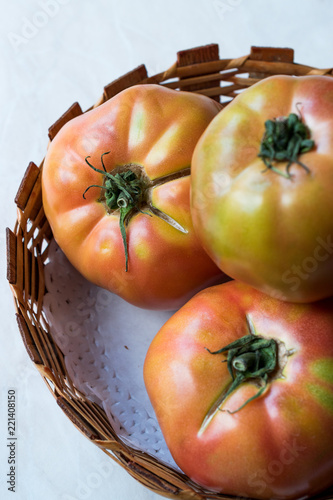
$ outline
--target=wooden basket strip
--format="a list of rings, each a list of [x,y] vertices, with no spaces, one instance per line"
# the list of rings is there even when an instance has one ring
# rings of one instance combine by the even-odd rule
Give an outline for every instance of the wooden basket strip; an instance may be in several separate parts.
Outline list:
[[[127,465],[130,461],[135,460],[135,454],[134,452],[132,453],[127,450],[125,445],[124,444],[121,440],[115,439],[112,449],[113,450],[109,449],[108,451],[111,457],[120,465],[125,469],[127,469]]]
[[[216,73],[214,74],[210,74],[192,77],[182,79],[164,83],[162,80],[161,85],[171,89],[184,90],[188,86],[199,85],[203,83],[210,83],[213,77],[215,81],[220,81],[225,80],[225,75],[222,73]],[[147,83],[149,83],[149,79],[147,79]],[[235,75],[237,72],[235,70]]]
[[[63,376],[61,380],[61,386],[57,385],[55,389],[56,396],[61,395],[65,395],[70,401],[71,397],[74,400],[81,398],[81,399],[85,397],[84,394],[75,387],[68,373],[64,357],[61,354],[60,359],[62,366],[62,370]]]
[[[44,289],[36,293],[39,297],[38,301],[34,300],[34,296],[30,294],[32,287],[30,280],[37,281],[35,271],[36,266],[32,267],[31,263],[35,261],[35,257],[31,254],[30,250],[26,248],[21,226],[19,226],[16,241],[16,257],[17,266],[22,265],[17,269],[24,272],[17,272],[16,284],[11,284],[16,306],[19,327],[23,340],[28,352],[36,363],[41,362],[52,369],[56,376],[60,373],[62,373],[60,359],[60,351],[50,338],[49,333],[42,328],[39,323],[39,318],[36,314],[41,307],[42,296]],[[35,356],[38,352],[38,357]]]
[[[96,419],[99,419],[100,425],[104,426],[103,427],[103,431],[105,434],[105,441],[117,441],[118,437],[111,424],[104,410],[98,405],[94,403],[89,403],[93,405],[93,410],[95,414]]]
[[[32,190],[34,186],[39,173],[39,170],[35,163],[31,161],[28,166],[19,187],[14,201],[16,204],[22,211],[25,210],[26,205],[29,200],[30,195]]]
[[[305,76],[309,74],[315,74],[319,75],[332,74],[332,68],[324,69],[321,70],[310,67],[311,66],[294,65],[290,63],[283,63],[275,62],[269,63],[258,61],[247,61],[243,67],[244,71],[249,72],[261,73],[265,75],[286,74],[286,75]]]
[[[207,96],[207,97],[214,98],[218,96],[224,95],[225,96],[227,94],[221,94],[221,87],[212,87],[214,88],[209,88],[200,90],[196,90],[195,93],[196,93]]]
[[[14,253],[11,254],[9,259],[7,259],[7,266],[9,261],[15,262],[16,269],[15,282],[11,283],[12,289],[14,296],[19,303],[23,303],[24,308],[23,295],[23,278],[24,274],[23,269],[23,248],[21,232],[21,228],[18,222],[16,225],[14,236],[15,236],[15,245],[13,245]],[[18,209],[18,220],[20,217],[20,212]]]
[[[42,317],[43,301],[46,287],[45,285],[44,268],[44,264],[42,259],[40,255],[37,253],[36,258],[37,265],[36,276],[38,273],[38,288],[36,283],[36,287],[38,292],[36,299],[37,307],[36,316],[40,322],[41,315]]]
[[[37,317],[39,322],[38,307],[38,299],[39,297],[43,298],[45,292],[42,285],[40,290],[39,269],[37,255],[33,247],[30,251],[25,245],[25,251],[29,260],[30,273],[26,277],[26,281],[29,282],[30,288],[30,293],[31,301]]]
[[[110,423],[107,424],[106,421],[99,419],[100,414],[96,415],[96,405],[89,401],[88,402],[85,397],[84,399],[79,399],[75,401],[75,409],[80,415],[84,416],[85,420],[98,432],[99,438],[103,438],[109,440],[116,436],[114,433],[112,436],[112,427]]]
[[[35,292],[35,290],[32,290],[31,282],[32,280],[32,272],[33,270],[31,265],[33,260],[33,256],[30,249],[27,247],[26,240],[24,240],[23,243],[24,273],[24,297],[28,298],[29,296],[33,300]]]
[[[271,62],[288,62],[292,63],[294,60],[294,49],[290,48],[268,47],[256,46],[252,46],[250,53],[250,58],[254,60],[266,61]]]
[[[35,314],[29,306],[24,317],[28,326],[29,330],[34,341],[37,349],[43,361],[43,365],[50,369],[53,374],[54,379],[57,386],[59,387],[63,386],[64,374],[63,366],[64,368],[63,356],[60,350],[51,338],[49,332],[45,331],[39,324],[39,320],[35,318]]]
[[[63,411],[66,415],[79,430],[91,440],[97,439],[99,437],[96,433],[96,430],[87,423],[83,421],[81,416],[76,414],[75,410],[73,408],[71,404],[70,406],[63,396],[56,397],[56,400],[58,405]]]
[[[61,385],[65,375],[65,368],[63,356],[60,350],[51,337],[49,331],[43,327],[43,323],[46,323],[45,318],[41,322],[41,316],[43,297],[45,288],[44,284],[43,266],[41,261],[37,259],[37,265],[40,275],[43,277],[42,281],[38,279],[39,285],[36,297],[32,295],[28,297],[24,309],[20,303],[19,306],[19,310],[23,317],[35,346],[44,366],[48,368],[54,375],[54,379],[56,380],[56,385]],[[35,269],[31,266],[30,271],[32,271],[31,276]],[[35,272],[33,276],[37,276]]]
[[[154,75],[148,76],[139,83],[143,84],[157,84],[165,86],[168,86],[168,84],[173,85],[173,84],[177,85],[178,80],[175,80],[176,63],[170,68],[169,69],[171,73],[171,77],[166,77],[166,72],[162,72]]]
[[[268,62],[275,62],[294,63],[294,53],[293,49],[286,48],[282,49],[281,48],[261,47],[252,46],[251,51],[249,57],[250,60],[256,60]],[[265,73],[253,72],[249,73],[249,77],[262,79],[266,76]]]
[[[164,467],[162,463],[158,462],[155,458],[145,454],[135,452],[136,463],[143,468],[148,469],[150,473],[160,477],[168,483],[174,485],[177,489],[181,489],[183,487],[185,475],[180,473],[173,469]]]
[[[15,234],[8,228],[6,228],[6,251],[8,259],[7,260],[7,279],[10,285],[16,283],[17,279],[17,264],[16,260],[17,250],[17,240]]]
[[[193,65],[186,67],[178,68],[174,76],[181,78],[204,74],[211,72],[214,73],[229,69],[237,68],[240,73],[258,73],[275,75],[273,74],[283,74],[299,76],[303,76],[309,74],[332,74],[332,68],[323,69],[319,69],[309,66],[292,63],[259,61],[255,60],[249,60],[247,55],[242,65],[237,64],[237,60],[233,59],[228,59],[204,63],[193,64]]]
[[[36,335],[36,331],[34,327],[31,323],[29,318],[26,312],[19,304],[16,316],[22,338],[27,349],[29,356],[33,360],[35,364],[41,364],[45,366],[47,361],[45,357],[44,351]]]
[[[169,498],[184,499],[188,498],[184,493],[184,482],[180,482],[179,486],[176,486],[173,475],[170,482],[164,479],[161,474],[155,474],[148,468],[140,465],[137,454],[129,455],[123,451],[115,453],[115,457],[118,463],[133,477],[145,486],[152,490]],[[199,500],[202,497],[195,497]]]
[[[212,78],[215,81],[221,81],[229,84],[234,83],[243,87],[248,87],[259,81],[259,78],[247,78],[237,77],[240,71],[236,70],[224,72],[200,76],[190,77],[185,79],[173,81],[160,84],[168,88],[180,90],[184,90],[187,84],[194,85],[199,84],[205,82],[212,82]],[[223,95],[224,87],[220,87],[221,95]]]
[[[52,374],[53,389],[52,390],[54,396],[64,395],[63,396],[67,395],[74,400],[78,398],[82,397],[82,394],[77,390],[72,381],[67,371],[64,357],[63,357],[62,353],[57,359],[61,366],[61,370],[59,372],[62,376],[58,378],[54,375],[54,367],[47,367],[47,372],[45,372],[44,376],[48,376]]]
[[[290,62],[262,61],[258,60],[251,60],[248,55],[246,58],[243,58],[243,63],[239,65],[237,59],[231,60],[230,59],[207,63],[196,64],[189,67],[181,68],[177,69],[174,76],[180,78],[189,77],[193,77],[209,70],[218,72],[219,71],[223,72],[231,68],[237,68],[237,74],[250,73],[259,74],[263,76],[278,74],[285,74],[299,76],[312,75],[332,75],[333,71],[332,68],[320,69],[309,66],[297,64]]]
[[[219,48],[217,44],[211,44],[206,46],[183,51],[178,52],[177,57],[177,68],[184,67],[198,63],[202,63],[214,61],[219,61]],[[190,84],[188,80],[186,80],[186,84],[181,88],[185,91],[200,92],[204,89],[210,88],[212,84],[215,86],[220,84],[219,77],[217,80],[213,80],[210,72],[210,81],[202,81]],[[213,98],[219,102],[219,93],[212,95]]]
[[[37,349],[34,341],[27,326],[27,324],[21,313],[16,313],[16,317],[19,329],[26,349],[30,358],[34,364],[42,364],[42,360],[40,355]]]
[[[27,246],[31,252],[35,255],[38,250],[43,239],[43,235],[41,235],[41,227],[43,220],[45,217],[43,208],[40,206],[38,211],[33,219],[28,218],[28,223],[25,228],[25,235]],[[26,215],[21,217],[22,222],[26,219]]]
[[[46,384],[52,395],[56,399],[60,395],[62,395],[68,391],[68,387],[64,386],[67,381],[64,377],[60,386],[59,385],[59,381],[56,377],[51,369],[45,365],[37,365],[38,370],[43,378]],[[73,393],[73,397],[77,397],[74,389]]]
[[[242,58],[232,59],[227,59],[216,61],[195,63],[184,67],[172,67],[174,72],[168,74],[167,78],[178,78],[177,80],[164,82],[166,73],[162,73],[149,78],[144,83],[157,82],[170,88],[183,90],[187,88],[187,85],[194,86],[201,83],[208,82],[207,91],[199,92],[208,95],[225,95],[225,87],[222,86],[219,93],[217,86],[213,91],[210,84],[215,81],[228,81],[228,71],[234,67],[233,76],[239,74],[250,73],[257,76],[254,78],[242,78],[237,84],[244,85],[247,80],[246,86],[251,85],[260,79],[267,76],[281,73],[299,76],[309,74],[326,75],[324,74],[332,75],[333,72],[331,68],[325,69],[319,69],[308,66],[296,64],[292,62],[293,56],[293,49],[273,49],[269,48],[267,52],[259,49],[261,48],[252,48],[251,54]],[[269,60],[265,61],[259,60],[259,55],[263,53]]]
[[[193,496],[184,496],[182,491],[187,480],[195,488],[195,484],[191,481],[182,473],[180,473],[169,467],[166,467],[155,458],[141,451],[125,449],[124,447],[120,448],[119,446],[115,447],[115,441],[107,443],[96,441],[94,442],[107,454],[118,462],[125,469],[131,468],[133,477],[158,493],[164,495],[166,491],[169,498],[193,498]],[[164,484],[165,491],[156,491],[156,484],[163,484]],[[137,477],[135,473],[139,472],[144,478],[143,482],[141,476]],[[177,492],[175,496],[170,496],[170,491]],[[147,484],[147,480],[151,476],[150,484]],[[133,467],[133,464],[137,464],[139,467]],[[204,498],[200,496],[196,496],[196,498]]]
[[[260,79],[251,77],[245,78],[236,76],[228,79],[228,81],[233,82],[238,85],[242,87],[242,88],[246,88],[251,86],[260,81]]]
[[[62,390],[59,394],[66,400],[68,405],[73,411],[78,419],[78,416],[82,417],[82,426],[85,421],[89,426],[89,427],[95,430],[97,436],[93,440],[101,442],[105,441],[116,442],[118,439],[104,411],[94,403],[88,400],[80,391],[74,390],[74,392],[69,392],[65,386],[63,386]]]
[[[48,245],[52,238],[52,231],[47,220],[45,216],[44,209],[43,212],[43,217],[41,221],[40,230],[38,237],[37,235],[37,240],[39,247],[40,254],[39,255],[43,263],[45,262],[48,256]]]
[[[168,494],[168,498],[186,499],[185,493],[180,490],[171,483],[164,480],[160,477],[151,473],[146,469],[142,467],[135,461],[125,461],[126,469],[134,479],[138,480],[142,484],[146,487],[157,493],[163,492]],[[198,500],[200,500],[203,498],[199,495]]]
[[[34,221],[38,213],[41,209],[42,205],[41,180],[40,170],[38,170],[38,174],[36,178],[25,207],[24,210],[20,210],[19,213],[20,217],[19,221],[22,227],[27,233],[27,224],[29,220]]]
[[[230,499],[231,497],[216,493],[213,493],[199,487],[183,473],[177,471],[170,467],[166,467],[163,463],[159,462],[156,458],[141,452],[134,452],[135,458],[136,459],[135,463],[146,469],[151,474],[157,475],[159,477],[164,479],[167,483],[172,484],[182,491],[185,483],[185,491],[182,493],[177,493],[176,496],[172,496],[171,498],[177,498],[192,499],[192,498],[205,500],[206,498],[217,499],[219,500],[224,499]]]
[[[143,80],[147,78],[147,71],[145,65],[142,64],[133,70],[127,73],[104,87],[104,96],[105,100],[109,99],[123,90],[139,83]]]
[[[157,477],[164,480],[168,485],[172,485],[177,489],[177,493],[183,489],[184,489],[184,484],[189,484],[187,485],[191,487],[191,491],[196,491],[197,495],[198,488],[186,475],[175,470],[171,468],[165,466],[154,458],[146,454],[142,454],[134,453],[135,457],[135,463],[142,469],[146,470],[146,477],[148,473],[154,477]],[[187,491],[190,491],[186,487]],[[202,498],[200,495],[198,498]]]
[[[219,60],[210,62],[193,64],[192,65],[179,68],[177,68],[173,76],[173,77],[182,78],[193,77],[195,76],[206,75],[210,73],[214,74],[222,71],[231,69],[235,69],[239,70],[241,65],[237,64],[238,59],[221,59]],[[248,56],[244,59],[247,60]]]
[[[14,231],[7,229],[7,275],[14,297],[19,328],[27,353],[39,371],[58,404],[76,427],[94,443],[144,485],[165,497],[185,500],[228,499],[233,497],[206,491],[182,474],[146,453],[133,449],[116,434],[103,409],[90,401],[75,388],[66,369],[63,354],[52,339],[42,308],[45,290],[44,264],[47,258],[52,233],[45,216],[42,204],[41,187],[42,162],[39,168],[32,161],[28,166],[15,199],[18,209],[17,221]],[[320,69],[293,63],[293,49],[280,49],[265,47],[252,47],[249,55],[232,59],[218,59],[218,46],[212,45],[178,52],[176,63],[164,72],[148,77],[146,67],[142,65],[106,86],[100,99],[90,109],[101,104],[129,86],[146,83],[155,83],[172,88],[198,92],[218,98],[222,96],[233,98],[238,92],[267,76],[280,73],[299,76],[313,74],[333,76],[332,68]],[[49,129],[49,139],[53,139],[62,126],[71,119],[83,113],[79,103],[74,103]],[[332,489],[316,497],[320,500],[333,498]]]
[[[191,66],[194,63],[207,62],[212,61],[219,60],[219,48],[218,44],[213,43],[207,45],[184,50],[177,51],[177,67]]]
[[[94,439],[94,444],[98,446],[103,452],[114,460],[118,462],[117,453],[121,453],[123,449],[123,444],[115,439],[111,439],[107,440],[107,439],[100,440],[96,439],[95,441]]]
[[[194,92],[205,95],[209,97],[220,96],[228,97],[233,96],[235,96],[235,91],[239,90],[243,88],[243,86],[237,85],[229,85],[231,86],[223,87],[223,91],[221,93],[221,87],[212,87],[205,89],[201,90],[197,90]]]
[[[65,112],[54,124],[49,127],[48,134],[48,135],[51,141],[63,126],[65,124],[70,120],[82,114],[83,113],[81,107],[78,102],[75,102],[69,109],[65,111]]]

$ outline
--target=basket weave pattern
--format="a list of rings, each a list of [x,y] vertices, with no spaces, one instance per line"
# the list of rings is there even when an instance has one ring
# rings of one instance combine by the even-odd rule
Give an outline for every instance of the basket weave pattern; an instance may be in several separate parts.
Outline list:
[[[77,428],[89,439],[128,471],[133,477],[152,490],[168,498],[188,500],[221,499],[232,497],[207,491],[195,484],[185,475],[179,473],[145,453],[133,449],[124,443],[117,435],[102,409],[96,404],[90,401],[75,388],[66,370],[63,354],[52,339],[43,311],[43,298],[46,292],[44,269],[52,234],[43,210],[41,188],[41,176],[43,161],[39,167],[31,161],[16,195],[17,219],[14,230],[7,229],[7,277],[14,297],[18,326],[29,357],[39,371],[60,407]],[[198,92],[217,100],[226,105],[241,91],[263,78],[276,74],[301,76],[308,75],[324,75],[333,76],[333,69],[319,69],[294,63],[292,49],[252,47],[249,55],[235,59],[220,59],[218,46],[214,44],[178,52],[176,63],[165,72],[149,77],[146,68],[142,65],[106,86],[102,96],[93,108],[100,105],[124,89],[136,84],[155,83],[174,89]],[[66,122],[83,113],[79,103],[74,103],[49,129],[49,137],[51,141]],[[321,500],[333,498],[333,489],[316,497]]]

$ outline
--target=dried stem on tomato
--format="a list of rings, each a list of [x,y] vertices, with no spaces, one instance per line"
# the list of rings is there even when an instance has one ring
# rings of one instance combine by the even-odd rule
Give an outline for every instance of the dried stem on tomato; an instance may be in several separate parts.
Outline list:
[[[237,412],[250,402],[262,395],[266,388],[269,381],[269,374],[273,373],[278,367],[278,347],[277,343],[273,338],[269,339],[258,336],[255,332],[253,325],[247,317],[250,333],[220,349],[213,352],[207,349],[210,354],[227,354],[226,360],[229,372],[232,378],[232,382],[219,402],[219,407],[231,393],[232,393],[243,383],[249,380],[254,380],[258,383],[260,387],[257,393],[249,399],[237,409],[233,411],[225,410],[221,410],[232,414]]]
[[[99,169],[92,165],[88,160],[90,156],[85,157],[85,162],[95,171],[102,174],[104,178],[103,185],[92,184],[86,188],[83,194],[83,199],[88,190],[93,187],[101,188],[104,192],[103,200],[110,212],[119,211],[119,224],[124,247],[125,257],[125,271],[128,272],[128,247],[126,231],[126,227],[132,215],[136,212],[140,212],[150,216],[156,215],[181,232],[188,233],[185,229],[173,219],[169,216],[146,202],[150,197],[149,192],[151,188],[155,187],[155,183],[149,184],[132,170],[133,165],[127,165],[124,171],[115,173],[114,175],[106,170],[103,157],[111,152],[106,152],[101,155],[101,162],[104,170]],[[175,176],[167,176],[160,181],[161,184],[170,180],[174,177],[177,178],[182,176],[184,172],[180,172]],[[147,207],[151,213],[142,210],[143,205]]]
[[[127,273],[128,267],[128,249],[126,231],[125,227],[128,216],[135,209],[141,211],[139,207],[142,200],[142,196],[144,189],[143,183],[132,170],[127,170],[123,172],[113,175],[106,170],[103,159],[104,155],[109,154],[109,151],[101,155],[102,170],[95,167],[88,161],[89,155],[85,159],[86,163],[94,170],[99,173],[103,174],[104,178],[104,185],[91,185],[84,191],[83,195],[84,199],[87,191],[92,187],[99,187],[105,190],[105,201],[108,208],[112,211],[119,209],[120,217],[119,224],[124,246],[125,256],[125,268]]]
[[[260,148],[259,156],[263,161],[267,168],[284,177],[291,179],[290,168],[293,163],[298,164],[308,172],[310,172],[308,167],[298,159],[299,155],[308,152],[314,147],[315,143],[310,137],[310,130],[302,121],[300,117],[293,112],[287,117],[283,117],[265,121],[265,131]],[[272,162],[282,162],[287,161],[286,172],[283,172],[274,166]]]

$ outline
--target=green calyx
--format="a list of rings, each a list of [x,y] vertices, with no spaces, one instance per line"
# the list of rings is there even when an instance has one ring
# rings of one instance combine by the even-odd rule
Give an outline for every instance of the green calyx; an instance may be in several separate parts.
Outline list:
[[[128,270],[128,248],[126,232],[126,225],[131,213],[135,210],[140,211],[140,208],[145,188],[144,183],[131,169],[129,169],[114,175],[106,171],[103,159],[104,155],[109,154],[109,151],[101,155],[102,170],[95,167],[88,161],[89,155],[85,159],[86,162],[93,170],[104,175],[104,185],[91,185],[83,193],[84,198],[87,191],[93,187],[98,187],[104,190],[104,201],[108,208],[112,212],[118,209],[120,214],[119,221],[120,229],[123,241],[125,254],[125,265],[126,273]]]
[[[278,347],[277,342],[273,339],[269,339],[258,336],[255,332],[252,324],[249,324],[251,334],[246,335],[222,348],[213,352],[207,349],[210,354],[225,354],[227,357],[226,361],[229,372],[233,380],[219,402],[219,407],[230,394],[234,392],[241,384],[249,380],[257,381],[259,387],[258,392],[250,398],[235,411],[223,410],[232,413],[236,413],[251,401],[262,395],[266,388],[269,382],[269,375],[273,373],[278,367]]]
[[[265,132],[261,144],[258,156],[262,159],[267,168],[282,176],[290,179],[291,175],[289,171],[292,164],[295,163],[302,167],[309,173],[309,168],[298,159],[299,155],[303,154],[309,151],[314,147],[315,143],[310,137],[310,130],[302,121],[300,117],[292,112],[288,117],[284,117],[265,121]],[[286,172],[283,172],[274,166],[272,162],[282,162],[287,161]]]

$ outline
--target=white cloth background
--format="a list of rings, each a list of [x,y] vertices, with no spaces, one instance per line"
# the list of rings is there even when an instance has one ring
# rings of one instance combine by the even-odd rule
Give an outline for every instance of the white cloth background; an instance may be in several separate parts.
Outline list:
[[[296,62],[323,67],[333,67],[333,3],[329,0],[42,0],[0,0],[1,21],[0,26],[0,192],[1,295],[0,404],[0,495],[1,499],[32,500],[156,500],[160,497],[139,484],[78,432],[58,407],[39,374],[27,356],[16,325],[12,296],[5,278],[5,226],[13,228],[16,215],[14,197],[29,160],[39,164],[45,153],[47,142],[47,129],[74,101],[78,101],[84,110],[100,98],[104,85],[144,62],[150,75],[164,70],[174,63],[177,51],[214,42],[220,45],[220,57],[238,57],[249,53],[251,45],[294,47]],[[8,492],[6,482],[8,449],[6,445],[7,421],[6,405],[8,389],[13,387],[17,393],[17,419],[18,433],[16,494]]]

